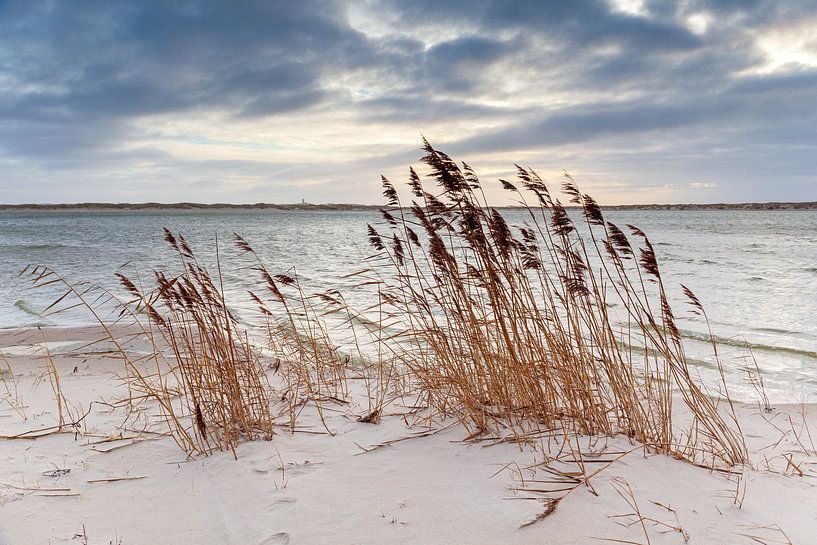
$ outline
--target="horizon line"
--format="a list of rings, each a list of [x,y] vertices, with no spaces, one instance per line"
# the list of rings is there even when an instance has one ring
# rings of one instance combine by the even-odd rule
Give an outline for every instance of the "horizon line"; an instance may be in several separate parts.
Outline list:
[[[166,203],[154,201],[134,202],[97,202],[88,201],[72,203],[28,203],[12,204],[0,203],[0,210],[91,210],[95,209],[114,210],[142,210],[157,209],[161,210],[218,209],[267,209],[290,210],[310,210],[343,211],[394,208],[386,205],[355,203],[269,203],[265,202],[247,203],[228,203],[222,202],[208,203],[185,201]],[[690,209],[694,208],[773,209],[817,209],[817,201],[765,201],[763,202],[722,202],[700,203],[658,203],[601,205],[602,209]],[[524,208],[520,205],[501,205],[488,207],[504,209]],[[565,208],[582,208],[578,205],[569,204]]]

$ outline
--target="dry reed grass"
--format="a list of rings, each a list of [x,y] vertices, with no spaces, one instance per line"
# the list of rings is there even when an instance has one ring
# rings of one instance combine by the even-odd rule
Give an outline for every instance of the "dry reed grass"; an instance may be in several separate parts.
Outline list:
[[[407,328],[389,345],[397,360],[408,368],[421,385],[423,397],[441,413],[457,417],[476,435],[510,426],[520,439],[546,430],[593,436],[623,433],[655,450],[700,463],[734,465],[746,461],[746,449],[730,405],[723,414],[716,401],[691,373],[652,244],[643,230],[628,225],[629,234],[604,218],[600,206],[566,174],[562,187],[570,202],[582,210],[580,227],[535,171],[517,166],[518,182],[500,181],[505,189],[513,193],[528,216],[527,224],[512,229],[499,211],[488,206],[478,177],[467,164],[458,164],[425,141],[423,162],[429,167],[434,190],[411,168],[409,186],[415,199],[406,210],[392,182],[382,179],[388,207],[382,210],[387,235],[369,225],[369,240],[377,252],[370,261],[382,278],[381,295],[395,316],[401,316]],[[682,431],[674,423],[672,402],[676,391],[692,416]],[[703,306],[691,291],[684,289],[694,309],[703,314]],[[729,400],[724,381],[721,393]]]
[[[651,545],[650,534],[647,528],[654,528],[660,533],[675,532],[687,544],[690,540],[690,535],[681,524],[677,512],[667,505],[656,501],[650,501],[651,504],[673,515],[674,521],[668,522],[645,515],[639,504],[635,491],[627,481],[619,476],[611,479],[610,484],[617,494],[624,500],[631,510],[631,512],[610,516],[620,525],[626,528],[639,527],[647,545]],[[601,540],[612,543],[631,543],[635,545],[639,542],[608,538]]]
[[[345,404],[350,401],[349,380],[361,380],[366,388],[367,409],[357,417],[357,421],[378,424],[384,411],[390,403],[408,393],[410,389],[403,371],[395,364],[391,344],[386,341],[394,322],[385,318],[383,298],[378,296],[375,303],[359,311],[348,304],[343,294],[335,288],[307,294],[294,268],[283,274],[272,274],[249,243],[239,235],[235,233],[235,247],[252,258],[251,269],[259,276],[260,290],[248,292],[264,320],[265,343],[275,361],[275,369],[280,371],[286,382],[287,398],[290,404],[290,427],[294,429],[299,413],[308,404],[314,405],[324,423],[323,404],[327,402]],[[381,281],[363,280],[356,288],[371,290],[379,288]]]
[[[321,302],[337,306],[342,305],[342,297],[339,293],[327,292],[318,297],[306,294],[294,269],[285,274],[272,274],[248,242],[236,233],[235,244],[238,249],[253,258],[252,270],[259,275],[262,291],[248,293],[263,317],[266,345],[275,361],[274,370],[280,371],[286,383],[283,398],[288,402],[290,427],[294,430],[300,412],[311,402],[316,406],[321,420],[326,426],[323,410],[323,402],[345,403],[348,396],[347,368],[350,358],[341,354],[333,342],[328,328],[323,318],[323,310],[315,306]]]
[[[0,398],[0,402],[8,404],[11,409],[15,412],[22,421],[28,420],[25,410],[25,405],[20,396],[18,379],[8,361],[2,353],[0,353],[0,385],[5,392]]]
[[[132,300],[121,302],[105,290],[90,284],[72,284],[50,268],[36,265],[25,270],[35,286],[62,285],[67,290],[46,311],[60,312],[79,306],[86,307],[105,331],[107,337],[125,363],[125,371],[122,378],[128,387],[131,415],[141,415],[140,408],[146,400],[158,404],[161,420],[166,423],[174,440],[189,455],[206,455],[215,450],[234,450],[241,440],[269,439],[273,436],[272,392],[264,369],[245,329],[241,328],[229,309],[225,298],[216,242],[218,276],[214,277],[201,265],[184,237],[165,230],[165,238],[179,260],[180,273],[170,276],[162,271],[154,271],[155,287],[146,291],[125,275],[118,275],[121,284]],[[123,324],[136,330],[126,338],[147,340],[151,349],[147,355],[133,357],[114,328]],[[139,320],[139,313],[147,314],[147,321]],[[57,306],[65,300],[73,300],[66,306]]]
[[[57,430],[61,432],[66,425],[66,414],[71,412],[70,405],[62,390],[59,373],[52,355],[46,343],[43,340],[42,349],[46,363],[46,368],[42,374],[33,382],[35,387],[43,381],[48,380],[57,408],[58,426]],[[70,413],[70,421],[76,421],[77,417]]]
[[[283,401],[292,431],[303,408],[313,402],[325,426],[323,403],[347,403],[349,377],[365,380],[370,405],[359,421],[377,423],[386,405],[399,396],[411,395],[440,415],[455,417],[471,431],[469,438],[493,436],[540,445],[543,436],[560,437],[589,486],[588,471],[572,436],[604,437],[622,433],[652,450],[711,467],[745,463],[746,450],[724,379],[718,389],[728,403],[721,405],[692,375],[652,244],[643,230],[627,225],[629,233],[604,218],[601,207],[566,174],[561,189],[582,214],[577,222],[534,170],[517,167],[517,182],[500,181],[529,216],[524,226],[511,227],[499,211],[488,206],[476,173],[425,142],[423,162],[431,169],[426,182],[411,168],[409,186],[415,200],[406,209],[390,180],[382,179],[388,206],[382,212],[388,236],[369,225],[369,241],[376,250],[357,287],[376,292],[376,303],[360,312],[351,308],[337,290],[307,294],[294,270],[279,275],[270,272],[247,241],[236,234],[235,246],[252,260],[251,268],[260,279],[260,288],[248,294],[260,310],[271,364],[265,367],[247,332],[231,313],[225,299],[218,242],[215,278],[200,264],[186,240],[165,230],[165,238],[179,259],[180,273],[154,271],[155,285],[149,290],[124,275],[118,278],[132,299],[122,304],[99,287],[71,285],[50,268],[39,266],[25,270],[36,287],[61,283],[67,290],[53,305],[70,296],[91,311],[124,360],[131,399],[157,402],[177,444],[190,455],[235,448],[239,440],[272,437],[276,403]],[[128,321],[152,347],[149,355],[134,360],[108,325]],[[326,321],[327,314],[340,317],[347,341],[343,351]],[[674,417],[673,401],[679,397],[692,416],[680,424]],[[277,392],[268,381],[268,369],[279,372],[286,386]],[[683,289],[694,310],[705,317],[704,307],[689,289]],[[97,309],[113,300],[115,311],[106,315]]]

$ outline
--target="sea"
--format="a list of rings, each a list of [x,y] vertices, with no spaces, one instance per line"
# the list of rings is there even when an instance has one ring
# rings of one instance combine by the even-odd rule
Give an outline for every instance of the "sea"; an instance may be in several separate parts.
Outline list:
[[[768,399],[773,403],[817,402],[817,210],[618,210],[606,211],[605,218],[620,225],[633,224],[647,232],[653,244],[690,361],[708,383],[717,383],[710,340],[714,338],[732,396],[744,402],[760,398],[746,368],[758,364]],[[361,309],[371,302],[372,291],[353,289],[354,279],[346,276],[365,267],[372,250],[367,241],[367,224],[381,221],[377,211],[276,211],[272,210],[140,211],[0,211],[0,329],[38,325],[65,326],[92,323],[91,315],[79,309],[55,314],[42,312],[61,293],[57,285],[32,290],[29,279],[18,274],[28,265],[46,265],[71,282],[91,282],[118,292],[117,271],[149,283],[153,268],[173,270],[179,263],[163,239],[163,228],[183,233],[205,263],[211,263],[218,245],[228,302],[242,321],[250,322],[260,319],[246,293],[258,286],[257,277],[232,243],[234,232],[248,240],[272,272],[296,273],[306,287],[317,290],[336,288],[348,293],[349,302]],[[687,285],[701,300],[709,316],[713,338],[704,320],[690,311],[679,285]],[[507,210],[503,212],[509,224],[522,224],[527,216],[521,211]]]

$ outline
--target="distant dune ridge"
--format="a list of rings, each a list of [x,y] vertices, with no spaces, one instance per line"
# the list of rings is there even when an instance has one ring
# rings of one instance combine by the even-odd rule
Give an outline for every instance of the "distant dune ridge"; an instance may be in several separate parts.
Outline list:
[[[98,210],[113,211],[140,211],[163,210],[175,211],[186,210],[272,210],[295,211],[355,211],[376,210],[381,207],[374,205],[329,203],[325,204],[311,204],[307,203],[287,204],[262,203],[246,204],[216,203],[195,203],[191,202],[169,203],[145,202],[147,203],[76,203],[54,204],[0,204],[0,210],[28,210],[61,211],[69,210],[82,211],[94,211]]]
[[[200,203],[190,202],[168,203],[147,202],[143,203],[102,203],[89,202],[85,203],[41,204],[0,204],[0,210],[17,210],[24,211],[31,210],[54,211],[91,211],[102,210],[106,211],[197,210],[242,210],[321,211],[376,211],[383,206],[349,203],[331,203],[319,204],[303,203],[287,204],[265,203],[242,204],[222,203]],[[698,203],[605,205],[605,209],[622,210],[817,210],[817,201],[798,202],[732,203]],[[499,208],[519,208],[511,206],[500,206]],[[566,208],[579,208],[568,205]]]

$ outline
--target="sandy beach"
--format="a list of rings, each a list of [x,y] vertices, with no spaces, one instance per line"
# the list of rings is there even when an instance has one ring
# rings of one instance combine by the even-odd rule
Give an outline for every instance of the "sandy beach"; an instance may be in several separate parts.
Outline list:
[[[815,524],[817,457],[809,430],[817,431],[817,408],[810,406],[777,406],[767,413],[755,405],[741,405],[737,410],[750,453],[751,465],[729,476],[662,455],[653,455],[621,436],[586,446],[587,464],[602,468],[587,484],[576,485],[549,516],[542,518],[547,499],[557,497],[548,471],[527,469],[543,460],[531,450],[493,438],[466,441],[466,431],[455,422],[422,422],[406,416],[410,409],[392,403],[378,425],[358,421],[366,402],[341,404],[325,409],[328,434],[311,408],[305,410],[294,434],[283,423],[272,440],[243,443],[235,454],[224,452],[189,460],[158,424],[141,431],[128,427],[126,410],[105,405],[128,395],[118,377],[123,365],[101,344],[86,346],[102,333],[95,327],[3,330],[0,334],[3,374],[0,389],[0,541],[4,545],[44,543],[134,544],[423,543],[434,544],[605,543],[812,543]],[[79,426],[52,433],[58,422],[56,401],[48,379],[38,380],[47,369],[46,346],[52,355],[66,402],[66,422],[88,413]],[[138,353],[138,342],[127,347]]]

